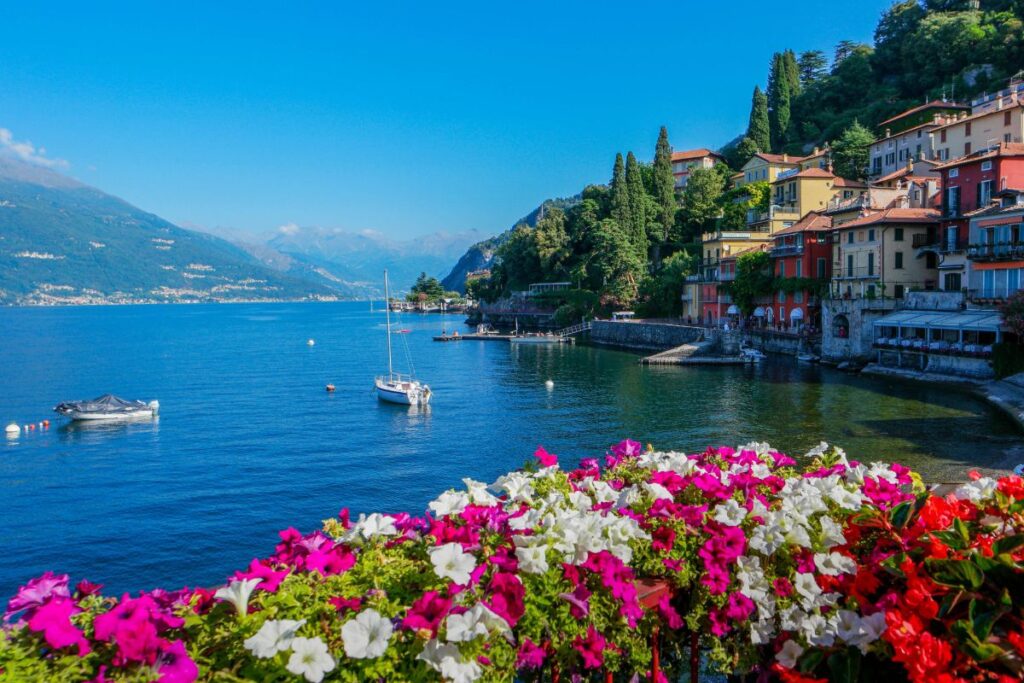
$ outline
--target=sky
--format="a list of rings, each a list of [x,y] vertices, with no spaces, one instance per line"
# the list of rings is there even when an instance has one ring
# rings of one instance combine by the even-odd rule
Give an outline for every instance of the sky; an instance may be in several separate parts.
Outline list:
[[[633,150],[641,160],[650,160],[660,125],[667,126],[674,150],[720,146],[745,129],[753,84],[764,85],[771,53],[787,48],[831,50],[842,39],[870,42],[876,21],[891,0],[838,3],[795,0],[779,5],[741,0],[592,2],[347,2],[340,0],[269,2],[10,2],[0,26],[0,143],[181,225],[261,235],[288,224],[381,232],[398,239],[439,231],[499,233],[546,198],[572,195],[590,183],[608,181],[615,152]]]

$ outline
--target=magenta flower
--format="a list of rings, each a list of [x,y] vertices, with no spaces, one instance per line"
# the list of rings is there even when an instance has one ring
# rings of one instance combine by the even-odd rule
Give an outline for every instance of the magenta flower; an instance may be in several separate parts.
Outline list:
[[[92,595],[97,595],[103,587],[103,584],[93,583],[87,580],[81,580],[76,586],[76,594],[79,599]]]
[[[159,652],[156,663],[156,667],[159,674],[159,683],[193,683],[198,676],[198,668],[194,661],[190,658],[182,641],[178,640],[163,645]]]
[[[739,592],[733,592],[729,597],[724,613],[727,618],[734,621],[743,621],[747,620],[754,610],[755,606],[751,599]]]
[[[249,567],[248,571],[242,572],[236,572],[232,579],[239,581],[247,579],[261,579],[261,581],[256,587],[257,590],[263,590],[271,593],[275,592],[280,584],[290,572],[286,569],[281,571],[275,571],[269,566],[254,558]]]
[[[422,629],[430,630],[432,637],[436,637],[438,629],[442,621],[449,611],[452,604],[451,600],[443,597],[436,591],[428,591],[413,603],[402,622],[402,627],[414,631]]]
[[[603,653],[606,648],[607,642],[605,638],[595,629],[593,625],[589,625],[586,638],[578,636],[574,641],[573,646],[580,654],[583,660],[584,669],[599,669],[603,664]]]
[[[522,669],[535,669],[539,668],[543,665],[546,655],[544,649],[540,646],[532,642],[529,638],[525,638],[520,647],[517,656],[517,668]]]
[[[721,637],[727,634],[732,628],[722,610],[711,610],[708,615],[711,626],[710,630],[714,636]]]
[[[27,609],[31,610],[42,605],[52,597],[57,598],[70,598],[70,592],[68,588],[69,575],[55,575],[51,572],[46,572],[41,576],[31,580],[24,586],[20,587],[15,597],[10,600],[4,618],[6,620],[16,613]]]
[[[682,628],[684,623],[681,616],[671,603],[671,595],[665,594],[660,599],[658,605],[658,613],[669,628],[674,630]]]
[[[570,612],[573,617],[577,619],[582,619],[589,615],[589,598],[591,593],[585,586],[581,584],[572,593],[564,592],[559,594],[559,597],[570,603]]]
[[[493,612],[504,619],[513,628],[525,612],[524,598],[525,594],[525,588],[517,575],[505,572],[498,572],[493,575],[489,583],[488,588],[492,595],[483,601]]]
[[[675,531],[665,525],[655,530],[652,534],[652,550],[659,551],[670,552],[673,548],[676,535]]]
[[[64,648],[74,645],[78,646],[78,656],[82,657],[88,654],[91,650],[88,642],[81,631],[71,623],[71,616],[82,611],[67,597],[55,597],[44,604],[34,609],[28,624],[30,630],[42,633],[47,643],[54,648]]]
[[[777,577],[772,583],[774,589],[777,595],[784,598],[793,594],[793,586],[787,577]]]
[[[345,598],[340,596],[331,598],[327,601],[337,610],[339,614],[344,614],[348,611],[358,611],[362,604],[362,600],[358,598]]]
[[[537,448],[534,454],[542,467],[549,467],[556,466],[558,463],[557,456],[549,453],[541,446]]]

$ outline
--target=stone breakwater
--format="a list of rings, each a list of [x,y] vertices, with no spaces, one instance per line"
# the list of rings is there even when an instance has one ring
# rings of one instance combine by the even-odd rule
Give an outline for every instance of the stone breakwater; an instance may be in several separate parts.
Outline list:
[[[599,321],[593,321],[589,341],[595,344],[644,351],[661,351],[702,340],[704,332],[703,328],[665,323],[622,321]]]

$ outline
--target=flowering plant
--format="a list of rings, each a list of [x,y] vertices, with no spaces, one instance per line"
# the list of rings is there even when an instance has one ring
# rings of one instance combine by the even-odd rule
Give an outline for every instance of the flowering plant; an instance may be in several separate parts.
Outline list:
[[[698,633],[708,660],[724,671],[754,671],[783,680],[1014,680],[1023,673],[1024,483],[1016,476],[997,481],[978,477],[945,499],[926,492],[918,478],[900,465],[860,464],[824,444],[806,455],[805,466],[761,443],[695,454],[661,453],[627,440],[612,448],[603,461],[584,460],[574,470],[561,470],[556,457],[539,448],[534,465],[502,476],[490,486],[466,478],[464,489],[442,492],[423,517],[374,513],[351,520],[346,510],[310,534],[285,529],[273,554],[230,576],[224,586],[102,597],[99,586],[48,573],[24,585],[10,602],[0,634],[0,680],[189,682],[194,680],[503,681],[548,668],[584,679],[603,671],[663,680],[679,665],[688,634]],[[670,656],[657,667],[650,646],[654,638]],[[652,581],[666,589],[655,595],[645,590]]]

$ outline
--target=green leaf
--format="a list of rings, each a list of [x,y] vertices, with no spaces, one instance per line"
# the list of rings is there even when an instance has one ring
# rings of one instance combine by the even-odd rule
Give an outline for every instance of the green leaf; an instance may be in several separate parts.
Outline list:
[[[961,536],[957,533],[953,531],[938,531],[936,532],[930,532],[930,536],[940,541],[953,550],[961,550],[967,547],[967,545]]]
[[[966,524],[959,518],[955,518],[953,525],[954,529],[965,543],[970,542],[970,533]]]
[[[844,651],[833,653],[828,660],[828,666],[831,673],[830,680],[839,683],[855,683],[859,680],[861,664],[861,652],[855,648],[851,648]]]
[[[892,509],[891,520],[893,525],[900,528],[904,527],[909,519],[912,508],[909,501],[901,504]]]
[[[981,587],[984,582],[984,573],[970,560],[946,560],[929,558],[925,562],[929,574],[935,582],[948,586],[973,589]]]
[[[903,578],[905,575],[900,566],[906,558],[906,553],[897,553],[880,562],[881,566],[891,573]]]
[[[825,654],[823,651],[817,649],[805,651],[798,661],[798,670],[802,673],[813,673],[824,658]]]
[[[1002,611],[997,609],[987,609],[980,604],[977,600],[971,599],[969,606],[969,610],[968,614],[972,624],[975,637],[980,641],[984,641],[988,639],[993,625],[998,618],[1002,615]]]
[[[998,555],[1011,552],[1024,544],[1024,534],[1016,534],[1018,535],[1009,536],[999,539],[993,544],[992,549],[994,554]]]

